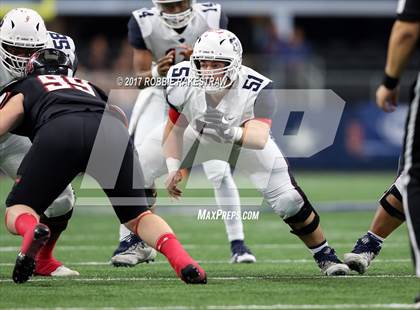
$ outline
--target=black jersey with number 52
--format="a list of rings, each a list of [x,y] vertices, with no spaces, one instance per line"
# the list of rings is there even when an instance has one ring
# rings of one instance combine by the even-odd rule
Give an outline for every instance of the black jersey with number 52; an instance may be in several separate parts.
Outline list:
[[[24,119],[20,125],[11,132],[13,133],[29,137],[32,139],[39,128],[48,121],[58,116],[65,114],[87,111],[96,112],[103,112],[106,106],[107,96],[102,90],[89,82],[78,78],[56,75],[41,75],[24,79],[14,83],[6,87],[5,91],[9,98],[15,94],[22,93],[24,96]]]

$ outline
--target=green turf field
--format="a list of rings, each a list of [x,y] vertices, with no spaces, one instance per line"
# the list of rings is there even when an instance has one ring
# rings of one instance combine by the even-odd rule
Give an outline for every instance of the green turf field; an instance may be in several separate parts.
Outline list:
[[[117,243],[118,222],[110,212],[101,212],[103,207],[78,207],[69,228],[62,237],[57,252],[58,258],[81,273],[80,277],[72,279],[35,278],[22,286],[12,283],[10,277],[20,238],[9,235],[0,224],[0,308],[74,308],[93,307],[97,308],[182,309],[200,308],[207,309],[409,309],[414,295],[419,290],[418,281],[413,275],[405,226],[396,231],[386,242],[382,252],[366,275],[362,277],[355,274],[341,278],[326,278],[320,274],[310,254],[296,237],[288,232],[287,226],[277,217],[270,212],[261,212],[258,220],[244,222],[247,243],[256,255],[258,262],[252,265],[232,265],[228,263],[230,253],[222,221],[197,221],[197,208],[188,214],[178,215],[168,214],[163,216],[175,230],[179,238],[194,257],[201,262],[208,274],[209,280],[206,286],[187,286],[177,278],[161,254],[154,263],[141,265],[130,269],[114,268],[108,265],[108,260]],[[298,180],[316,204],[331,201],[374,201],[392,180],[392,173],[339,175],[304,173],[297,173]],[[355,240],[367,230],[372,216],[372,212],[321,212],[321,220],[329,242],[341,255],[351,249]],[[4,181],[0,185],[2,202],[10,184]],[[79,191],[79,195],[92,195],[84,191]],[[4,208],[0,213],[4,216]]]

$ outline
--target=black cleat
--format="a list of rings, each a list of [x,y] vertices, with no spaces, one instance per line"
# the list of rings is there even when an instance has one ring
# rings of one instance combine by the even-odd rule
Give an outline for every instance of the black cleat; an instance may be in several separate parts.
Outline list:
[[[203,271],[200,272],[199,268],[198,268],[192,264],[189,264],[181,270],[181,278],[185,283],[190,284],[206,284],[207,280],[206,273]]]
[[[35,270],[35,256],[48,240],[50,236],[50,230],[46,225],[42,224],[38,224],[35,226],[33,239],[26,253],[26,254],[19,253],[17,257],[15,265],[12,276],[14,283],[26,283],[33,274]]]
[[[420,292],[416,297],[414,303],[415,301],[415,309],[419,309],[420,307]]]

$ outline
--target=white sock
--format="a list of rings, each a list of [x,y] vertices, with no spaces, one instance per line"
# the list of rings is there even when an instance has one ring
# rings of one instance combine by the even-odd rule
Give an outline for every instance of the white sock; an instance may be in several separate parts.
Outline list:
[[[374,233],[369,230],[368,233],[372,235],[376,238],[382,243],[385,239],[386,238],[383,238]]]
[[[226,174],[220,184],[214,184],[214,188],[215,198],[218,205],[223,211],[227,211],[235,212],[235,214],[240,214],[241,210],[239,193],[237,189],[236,185],[231,174]],[[243,226],[240,215],[239,218],[234,217],[231,219],[224,219],[225,227],[229,242],[236,240],[244,240]]]
[[[309,248],[310,251],[313,255],[321,251],[322,251],[322,249],[328,246],[328,242],[326,240],[318,246],[314,248]]]
[[[120,226],[119,233],[120,237],[119,238],[120,242],[124,240],[127,236],[131,234],[131,232],[128,228],[127,229],[125,225],[121,224]]]

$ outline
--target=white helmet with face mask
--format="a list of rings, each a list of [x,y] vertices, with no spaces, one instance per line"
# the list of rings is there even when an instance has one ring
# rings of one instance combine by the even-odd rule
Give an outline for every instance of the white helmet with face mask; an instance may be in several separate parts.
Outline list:
[[[161,19],[168,27],[176,29],[182,28],[188,25],[188,24],[193,17],[194,16],[193,5],[195,2],[195,0],[153,0],[154,5],[158,10],[160,14]],[[185,9],[181,12],[175,13],[170,13],[170,8],[176,6],[182,7]]]
[[[28,61],[31,55],[38,50],[47,47],[48,35],[43,19],[36,11],[25,8],[18,8],[10,11],[5,15],[0,25],[0,58],[6,70],[9,71],[12,76],[18,78],[24,76],[25,68]]]
[[[219,29],[217,30],[210,30],[201,35],[195,44],[193,49],[193,53],[190,60],[193,78],[200,81],[196,84],[199,85],[207,92],[217,92],[229,87],[234,83],[238,76],[238,73],[242,65],[242,54],[243,52],[241,43],[237,36],[228,30]],[[202,69],[200,63],[202,61],[213,61],[224,62],[225,64],[224,68],[210,70],[206,69]],[[222,81],[213,77],[223,75]]]

